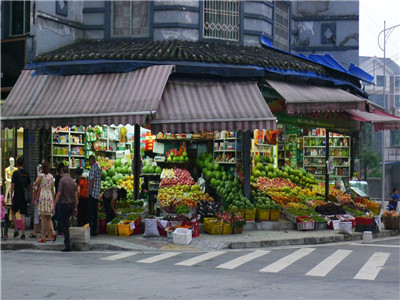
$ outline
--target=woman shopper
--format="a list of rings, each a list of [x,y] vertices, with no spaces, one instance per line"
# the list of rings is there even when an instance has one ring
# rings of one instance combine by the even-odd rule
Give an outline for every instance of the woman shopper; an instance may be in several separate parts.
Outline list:
[[[46,237],[47,236],[52,238],[48,238],[47,240],[56,240],[56,234],[54,230],[52,225],[51,216],[53,208],[55,196],[54,185],[54,180],[53,176],[49,173],[50,169],[48,162],[43,162],[42,167],[42,171],[43,173],[39,175],[34,184],[36,186],[40,185],[40,193],[38,197],[38,205],[39,213],[41,217],[41,228],[42,226],[41,234],[41,238],[37,241],[43,243],[46,241]]]
[[[87,210],[89,201],[88,190],[88,183],[87,179],[83,174],[83,169],[82,169],[78,167],[76,170],[77,177],[76,182],[78,190],[79,199],[78,206],[78,213],[77,217],[78,221],[78,226],[81,227],[88,223],[87,216]]]

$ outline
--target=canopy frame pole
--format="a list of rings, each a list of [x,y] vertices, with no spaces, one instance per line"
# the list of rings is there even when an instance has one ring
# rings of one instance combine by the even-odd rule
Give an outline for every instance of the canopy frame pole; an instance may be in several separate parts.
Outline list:
[[[246,130],[243,134],[243,182],[244,196],[250,200],[250,180],[251,160],[250,154],[251,148],[251,132],[250,130]]]
[[[136,201],[139,197],[140,174],[140,127],[137,123],[134,126],[134,176],[134,198]]]
[[[329,175],[328,170],[329,152],[329,134],[330,134],[328,129],[326,129],[325,144],[325,154],[326,166],[325,171],[326,169],[325,176],[325,199],[326,203],[328,201],[329,191]]]

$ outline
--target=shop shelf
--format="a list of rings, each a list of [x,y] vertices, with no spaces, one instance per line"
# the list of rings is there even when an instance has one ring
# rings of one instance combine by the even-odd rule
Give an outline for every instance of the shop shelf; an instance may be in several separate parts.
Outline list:
[[[70,131],[71,134],[85,134],[85,132],[74,131]]]
[[[78,157],[83,158],[86,156],[82,155],[71,155],[71,157]]]
[[[83,146],[86,144],[82,143],[71,143],[71,146]]]
[[[67,155],[52,155],[55,157],[70,157]]]
[[[233,138],[222,138],[214,139],[214,141],[219,141],[230,140],[234,140],[238,139],[235,137],[231,137]]]
[[[61,143],[53,142],[53,145],[67,146],[70,144],[68,143]]]

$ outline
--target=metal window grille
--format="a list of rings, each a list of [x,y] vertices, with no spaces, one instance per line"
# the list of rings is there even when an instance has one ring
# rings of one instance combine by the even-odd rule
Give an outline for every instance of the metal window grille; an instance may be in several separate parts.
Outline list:
[[[10,17],[9,36],[19,36],[28,34],[30,31],[30,1],[11,1],[10,4]]]
[[[207,38],[227,40],[234,41],[240,41],[240,1],[222,0],[208,0],[204,1],[203,16],[203,37]]]
[[[274,42],[274,47],[287,51],[289,51],[289,7],[287,4],[277,1],[275,3],[275,7]]]
[[[112,10],[113,23],[112,30],[112,36],[129,37],[145,37],[149,36],[149,28],[150,6],[150,1],[113,1]]]

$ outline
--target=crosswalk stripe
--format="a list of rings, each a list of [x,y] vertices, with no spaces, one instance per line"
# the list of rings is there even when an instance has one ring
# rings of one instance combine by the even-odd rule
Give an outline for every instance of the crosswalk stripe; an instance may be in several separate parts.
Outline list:
[[[192,266],[199,263],[210,259],[223,254],[227,252],[225,251],[216,251],[212,252],[206,253],[205,254],[197,256],[193,258],[177,263],[174,265],[187,266]]]
[[[298,250],[285,257],[282,258],[275,262],[260,270],[260,272],[278,273],[279,272],[292,264],[298,260],[304,257],[309,254],[315,250],[315,248],[302,248]]]
[[[325,276],[332,270],[344,259],[354,251],[351,250],[337,250],[331,255],[325,259],[307,273],[304,275],[311,276],[318,276],[323,277]]]
[[[270,252],[271,251],[267,251],[257,250],[256,251],[249,253],[227,262],[216,267],[216,268],[227,269],[234,269],[239,266],[248,262],[264,255]]]
[[[375,280],[380,271],[383,267],[390,254],[391,253],[379,252],[375,252],[363,266],[353,279],[366,280]]]
[[[137,261],[139,263],[152,263],[157,262],[162,260],[167,259],[180,254],[180,252],[169,252],[165,253],[151,257],[147,258]]]
[[[138,252],[124,252],[122,253],[113,255],[102,258],[100,259],[102,260],[113,261],[124,258],[132,256],[138,254]]]

